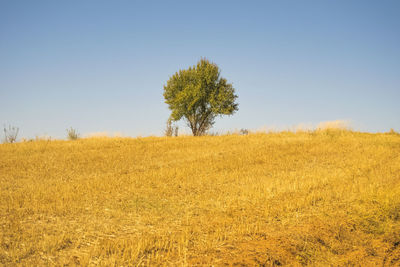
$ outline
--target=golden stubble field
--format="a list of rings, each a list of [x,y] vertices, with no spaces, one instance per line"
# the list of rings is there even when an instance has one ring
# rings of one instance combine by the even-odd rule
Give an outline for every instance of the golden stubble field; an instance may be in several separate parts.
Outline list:
[[[165,138],[161,137],[135,138],[91,138],[74,141],[37,141],[0,145],[0,265],[85,265],[119,266],[156,265],[176,266],[265,265],[323,265],[400,266],[400,134],[372,134],[338,130],[298,132],[286,132],[263,134]]]

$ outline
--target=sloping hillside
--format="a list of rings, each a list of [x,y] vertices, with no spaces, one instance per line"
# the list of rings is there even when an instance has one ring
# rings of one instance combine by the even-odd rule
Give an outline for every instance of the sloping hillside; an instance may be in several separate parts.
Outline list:
[[[75,264],[88,265],[221,265],[227,264],[248,265],[300,265],[304,264],[327,265],[400,265],[400,136],[396,134],[370,134],[336,130],[301,133],[288,132],[265,134],[164,138],[93,138],[74,141],[40,141],[0,145],[0,264],[49,265]]]

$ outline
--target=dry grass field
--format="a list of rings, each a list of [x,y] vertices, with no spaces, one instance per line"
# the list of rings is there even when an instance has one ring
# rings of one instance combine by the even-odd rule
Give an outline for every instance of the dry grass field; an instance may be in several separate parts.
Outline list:
[[[196,137],[88,138],[75,141],[36,141],[0,145],[0,265],[49,266],[55,265],[146,266],[241,266],[306,265],[329,266],[400,266],[400,134],[373,134],[339,130],[317,130],[308,132],[288,132]]]

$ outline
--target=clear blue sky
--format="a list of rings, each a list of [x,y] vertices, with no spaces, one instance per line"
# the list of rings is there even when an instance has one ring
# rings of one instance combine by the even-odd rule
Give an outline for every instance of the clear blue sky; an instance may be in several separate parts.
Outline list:
[[[243,128],[256,129],[265,126],[284,126],[340,119],[351,120],[355,129],[373,132],[388,131],[391,127],[400,132],[400,1],[200,1],[35,1],[1,0],[0,6],[0,123],[20,127],[20,138],[46,134],[56,138],[64,138],[68,127],[72,126],[83,134],[94,132],[120,132],[128,136],[162,134],[169,111],[163,99],[163,86],[171,75],[177,71],[195,64],[201,57],[206,57],[220,66],[223,76],[233,83],[238,95],[239,110],[234,116],[218,118],[214,130],[223,131]]]

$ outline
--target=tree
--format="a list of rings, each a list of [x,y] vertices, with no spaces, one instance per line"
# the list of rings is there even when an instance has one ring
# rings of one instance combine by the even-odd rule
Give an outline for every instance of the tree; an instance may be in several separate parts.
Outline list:
[[[164,87],[164,93],[165,103],[168,104],[171,111],[170,121],[178,121],[182,118],[185,119],[194,136],[204,135],[212,126],[217,116],[227,115],[231,115],[238,110],[238,105],[235,101],[237,96],[233,87],[225,78],[220,77],[220,71],[218,66],[203,57],[196,65],[186,70],[181,70],[177,72],[169,79]]]

